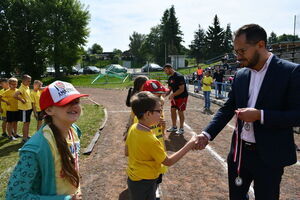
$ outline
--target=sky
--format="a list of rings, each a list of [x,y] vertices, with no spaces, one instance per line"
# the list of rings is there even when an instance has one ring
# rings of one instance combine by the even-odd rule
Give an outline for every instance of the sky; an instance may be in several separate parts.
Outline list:
[[[159,24],[165,10],[174,5],[177,18],[179,22],[181,31],[183,32],[184,46],[188,47],[194,38],[194,33],[198,28],[198,24],[206,31],[213,22],[213,18],[217,14],[221,27],[226,28],[227,23],[231,25],[231,30],[235,31],[244,24],[255,23],[263,27],[269,36],[272,31],[279,35],[284,33],[289,34],[293,34],[294,30],[294,16],[296,16],[296,34],[300,35],[300,0],[80,0],[84,7],[89,10],[91,17],[89,24],[89,29],[90,33],[87,41],[86,48],[90,47],[95,43],[100,44],[105,52],[111,51],[115,48],[125,51],[129,49],[129,38],[134,31],[143,34],[149,34],[151,27]]]

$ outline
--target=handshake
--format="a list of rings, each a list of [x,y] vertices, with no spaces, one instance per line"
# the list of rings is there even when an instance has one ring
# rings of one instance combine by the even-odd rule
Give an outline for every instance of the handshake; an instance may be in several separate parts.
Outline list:
[[[205,135],[202,133],[201,134],[195,135],[189,140],[187,144],[190,148],[190,149],[195,150],[203,150],[206,146],[208,144],[209,138]]]

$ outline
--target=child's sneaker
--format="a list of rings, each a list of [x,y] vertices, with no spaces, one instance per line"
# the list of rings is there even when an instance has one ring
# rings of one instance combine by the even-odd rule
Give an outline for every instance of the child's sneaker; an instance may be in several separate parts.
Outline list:
[[[14,136],[10,136],[9,139],[10,141],[14,141],[17,140]]]
[[[177,131],[177,127],[171,127],[167,129],[167,132],[176,132]]]
[[[18,134],[14,134],[12,135],[16,138],[21,138],[22,136]]]
[[[178,128],[180,129],[176,131],[176,134],[180,135],[184,134],[184,129],[182,128]]]
[[[8,138],[9,136],[8,137],[7,133],[2,133],[2,137]]]

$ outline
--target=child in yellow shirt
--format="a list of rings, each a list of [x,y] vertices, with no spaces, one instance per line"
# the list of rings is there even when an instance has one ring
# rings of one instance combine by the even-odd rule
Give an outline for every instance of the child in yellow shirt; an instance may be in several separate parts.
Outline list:
[[[40,97],[42,90],[42,82],[39,80],[35,80],[33,86],[33,90],[31,91],[32,105],[33,110],[35,118],[36,118],[37,122],[37,131],[41,127],[43,118],[43,116],[41,112],[40,103]]]
[[[138,123],[132,125],[127,136],[125,148],[125,155],[128,156],[128,166],[126,171],[129,179],[127,180],[129,193],[131,200],[156,200],[155,193],[157,186],[157,180],[161,172],[161,165],[170,166],[174,164],[184,156],[187,152],[193,148],[197,139],[195,136],[189,141],[178,151],[172,155],[168,156],[161,142],[156,137],[151,128],[151,126],[156,126],[159,122],[161,118],[161,111],[162,113],[160,98],[149,92],[139,92],[131,98],[131,106],[134,113],[138,119]]]
[[[213,79],[211,75],[210,71],[206,71],[205,74],[205,75],[202,80],[203,87],[202,90],[204,95],[205,103],[204,109],[203,112],[206,113],[206,112],[210,114],[212,114],[211,110],[210,109],[210,100],[211,86],[213,83]]]
[[[29,136],[29,128],[32,110],[32,102],[29,85],[30,85],[31,81],[31,77],[28,75],[23,75],[22,80],[22,82],[18,90],[15,94],[14,97],[18,100],[19,120],[19,121],[23,122],[23,130],[22,128],[23,134],[23,138],[22,142],[24,143],[27,142],[30,137]]]
[[[16,137],[20,137],[17,134],[17,123],[19,119],[18,104],[17,100],[14,97],[14,95],[17,90],[16,87],[17,89],[18,80],[15,78],[10,78],[8,81],[9,85],[9,89],[4,92],[4,93],[0,95],[0,101],[6,103],[7,107],[6,106],[7,114],[7,126],[8,136],[10,139],[11,140],[16,140]]]
[[[6,122],[7,118],[7,111],[6,107],[7,107],[6,103],[2,102],[1,102],[0,106],[1,118],[3,122],[2,123],[2,136],[4,137],[8,137],[7,132],[7,120]],[[9,89],[8,79],[7,78],[3,78],[0,80],[0,84],[2,88],[0,91],[0,95],[4,93],[7,89]]]

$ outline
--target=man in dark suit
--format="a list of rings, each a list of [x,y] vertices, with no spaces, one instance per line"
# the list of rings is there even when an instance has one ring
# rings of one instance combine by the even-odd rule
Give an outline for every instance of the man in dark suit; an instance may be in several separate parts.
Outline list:
[[[284,171],[284,167],[296,163],[296,152],[294,143],[293,126],[300,126],[300,65],[283,60],[278,58],[266,49],[267,37],[265,30],[258,25],[254,24],[243,25],[235,34],[234,47],[238,60],[243,68],[236,73],[233,82],[229,98],[222,108],[216,113],[213,119],[198,137],[197,149],[203,149],[207,145],[209,140],[213,140],[232,118],[236,114],[238,121],[237,126],[233,134],[231,148],[227,159],[228,165],[228,170],[229,192],[230,200],[243,200],[247,199],[247,195],[251,182],[254,181],[255,200],[275,200],[279,199],[281,178]]]

